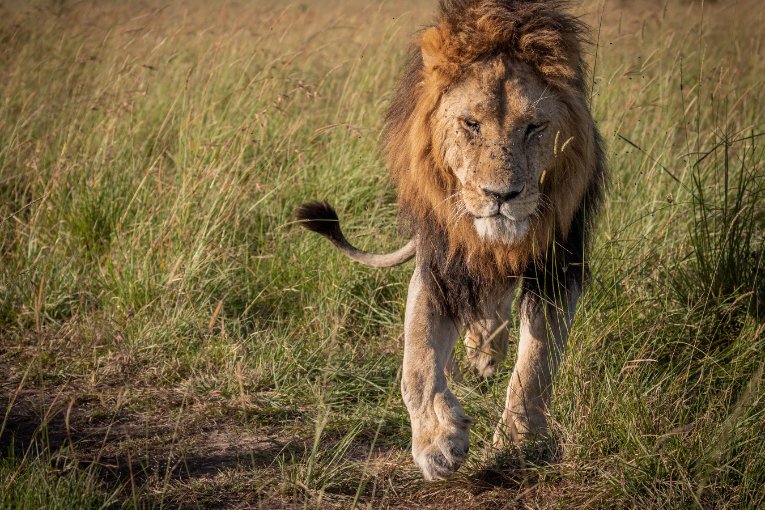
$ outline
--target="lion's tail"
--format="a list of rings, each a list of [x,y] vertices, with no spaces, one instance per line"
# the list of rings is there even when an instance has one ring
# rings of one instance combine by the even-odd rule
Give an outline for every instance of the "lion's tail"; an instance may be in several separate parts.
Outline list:
[[[411,259],[416,254],[416,242],[414,238],[401,248],[393,252],[385,254],[374,254],[357,249],[348,242],[341,230],[338,217],[334,209],[326,202],[313,201],[302,205],[298,208],[296,216],[298,220],[305,228],[322,235],[329,239],[338,249],[352,259],[366,265],[374,267],[392,267],[403,263]]]

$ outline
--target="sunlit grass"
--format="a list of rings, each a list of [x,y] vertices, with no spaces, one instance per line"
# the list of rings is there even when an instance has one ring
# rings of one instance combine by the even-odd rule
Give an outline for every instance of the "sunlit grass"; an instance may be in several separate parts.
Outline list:
[[[765,15],[757,2],[589,2],[577,8],[594,27],[592,109],[607,143],[611,184],[592,255],[593,281],[582,299],[551,411],[555,444],[531,447],[523,460],[493,461],[487,445],[501,410],[513,352],[495,380],[485,383],[471,376],[453,385],[473,420],[470,458],[454,481],[424,484],[409,457],[409,420],[399,394],[403,309],[410,266],[379,272],[351,264],[320,239],[293,228],[294,208],[310,197],[335,204],[354,243],[380,252],[403,244],[396,222],[395,196],[378,153],[381,123],[413,31],[432,18],[432,2],[255,4],[47,3],[7,5],[0,10],[0,365],[2,374],[0,501],[11,507],[190,506],[250,504],[255,507],[413,507],[430,504],[483,508],[499,501],[540,508],[754,508],[765,503],[763,296],[765,77],[762,31]],[[501,484],[476,475],[499,465]]]

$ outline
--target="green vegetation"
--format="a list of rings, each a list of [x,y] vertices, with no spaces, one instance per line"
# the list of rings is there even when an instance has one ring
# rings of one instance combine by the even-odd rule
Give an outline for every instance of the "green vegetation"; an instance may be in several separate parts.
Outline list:
[[[493,427],[499,418],[514,352],[495,379],[484,383],[472,375],[452,385],[473,419],[470,459],[452,481],[424,483],[409,456],[409,422],[398,390],[404,300],[410,267],[376,271],[349,263],[325,241],[294,228],[294,207],[309,198],[329,199],[343,215],[346,234],[361,247],[382,251],[403,244],[396,223],[395,196],[379,157],[378,139],[386,106],[415,28],[432,19],[435,2],[274,2],[209,4],[195,0],[184,4],[151,2],[13,2],[0,4],[0,508],[202,507],[307,508],[754,508],[765,506],[765,279],[765,49],[761,40],[765,14],[758,0],[719,2],[588,2],[577,8],[595,28],[593,110],[607,143],[612,182],[593,252],[593,282],[583,297],[551,410],[553,441],[497,456],[488,449]]]
[[[5,483],[0,498],[0,508],[31,508],[65,510],[76,508],[108,508],[118,503],[117,491],[110,492],[102,489],[94,473],[65,468],[53,469],[37,458],[31,456],[34,460],[30,462],[23,461],[19,462],[11,455],[9,459],[4,459],[0,465],[0,475]]]

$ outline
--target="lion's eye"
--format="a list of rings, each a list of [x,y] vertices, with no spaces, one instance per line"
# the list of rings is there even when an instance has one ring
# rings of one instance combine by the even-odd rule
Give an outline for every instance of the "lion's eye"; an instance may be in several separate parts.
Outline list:
[[[526,130],[525,137],[526,141],[529,141],[534,135],[538,135],[542,133],[548,125],[545,121],[545,123],[533,124],[529,124]]]
[[[460,118],[461,127],[467,131],[475,135],[479,135],[481,130],[480,123],[476,120],[472,118],[464,118]]]

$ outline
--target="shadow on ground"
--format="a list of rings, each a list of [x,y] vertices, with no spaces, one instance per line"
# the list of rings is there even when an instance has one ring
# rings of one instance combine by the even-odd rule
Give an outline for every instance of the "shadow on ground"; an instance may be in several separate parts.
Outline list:
[[[85,469],[96,467],[102,481],[109,487],[156,485],[215,477],[226,470],[260,471],[278,468],[274,465],[281,454],[299,459],[305,452],[305,442],[295,439],[286,441],[269,436],[266,431],[211,420],[206,424],[200,424],[197,418],[186,424],[167,424],[148,416],[141,416],[125,411],[107,417],[98,415],[87,408],[56,404],[34,391],[23,391],[13,400],[7,395],[0,395],[0,418],[5,417],[4,426],[0,431],[0,458],[11,454],[17,459],[42,457],[57,465],[75,463]]]

